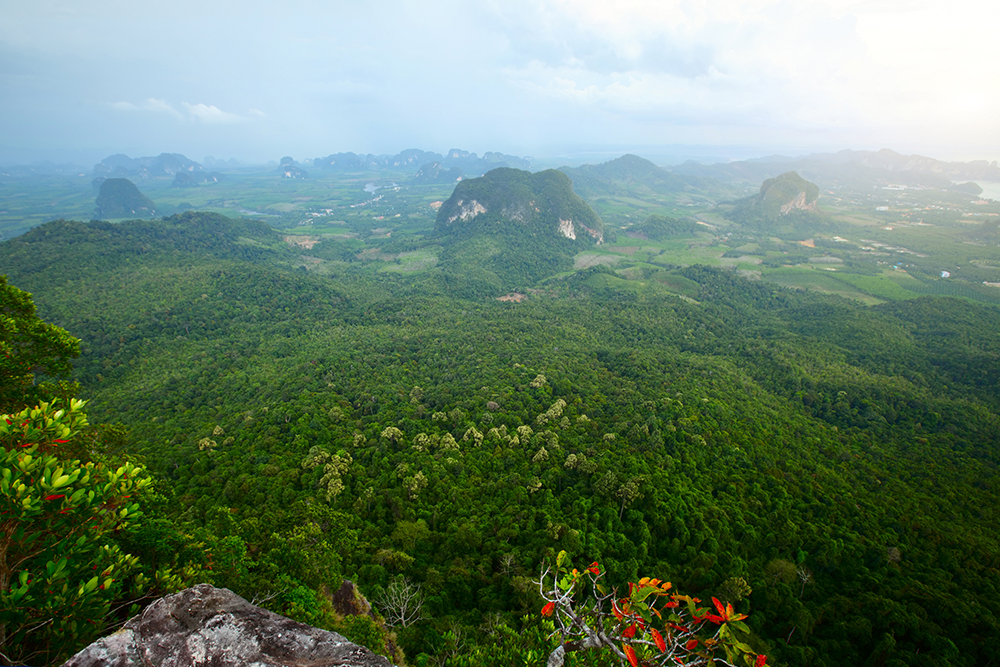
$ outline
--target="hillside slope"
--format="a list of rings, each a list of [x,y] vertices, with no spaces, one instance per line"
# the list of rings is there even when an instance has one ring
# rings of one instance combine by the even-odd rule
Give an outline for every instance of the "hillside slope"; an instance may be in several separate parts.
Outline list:
[[[497,295],[511,289],[526,289],[544,278],[572,267],[572,257],[582,249],[601,243],[603,239],[603,224],[600,218],[573,190],[569,178],[554,169],[535,173],[500,167],[479,178],[462,180],[440,208],[436,217],[435,230],[446,246],[442,266],[453,278],[465,284],[466,294]]]
[[[77,372],[94,421],[123,422],[131,433],[127,451],[143,457],[159,479],[146,531],[121,537],[131,554],[177,566],[212,565],[206,577],[279,612],[313,613],[341,575],[358,582],[372,598],[401,578],[423,587],[425,620],[397,632],[408,656],[447,657],[446,633],[462,630],[473,664],[507,664],[549,645],[532,579],[559,549],[581,564],[599,560],[614,586],[644,575],[662,577],[705,600],[719,596],[749,614],[753,648],[768,653],[768,665],[916,664],[985,665],[1000,649],[1000,531],[998,345],[999,310],[949,299],[926,298],[869,308],[831,297],[781,289],[716,269],[689,266],[670,275],[692,287],[689,299],[615,287],[625,281],[600,266],[518,303],[462,298],[453,283],[347,273],[335,278],[292,270],[267,227],[196,214],[156,222],[52,223],[0,246],[0,261],[13,284],[33,292],[42,316],[84,340]],[[478,631],[488,619],[495,634]]]

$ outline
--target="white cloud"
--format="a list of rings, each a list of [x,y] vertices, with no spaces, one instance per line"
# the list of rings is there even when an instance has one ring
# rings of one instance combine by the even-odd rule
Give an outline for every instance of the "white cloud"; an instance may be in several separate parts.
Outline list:
[[[236,114],[224,111],[213,105],[207,105],[202,103],[192,104],[184,102],[183,106],[189,115],[191,119],[208,124],[226,124],[244,122],[248,118]]]
[[[765,125],[792,130],[906,130],[912,136],[925,135],[928,124],[955,134],[966,119],[982,134],[1000,108],[1000,93],[986,83],[994,78],[991,70],[1000,55],[1000,43],[989,35],[1000,16],[1000,4],[983,0],[956,0],[957,5],[917,0],[771,0],[623,0],[611,4],[603,0],[509,0],[495,11],[513,47],[503,72],[509,85],[575,108],[577,115],[596,109],[653,123],[658,113],[661,127],[691,122],[751,127]]]
[[[229,124],[246,122],[254,118],[260,118],[267,117],[265,113],[255,108],[249,109],[246,116],[225,111],[213,105],[201,103],[192,104],[185,102],[180,103],[182,111],[167,101],[154,98],[150,98],[139,104],[135,104],[127,101],[109,103],[110,108],[119,111],[131,112],[142,111],[167,114],[181,121],[209,124]]]
[[[183,119],[183,115],[166,101],[153,98],[149,98],[138,105],[128,102],[116,102],[110,104],[110,108],[121,111],[145,111],[157,113],[165,113],[179,119]]]
[[[46,100],[57,90],[62,97],[121,101],[103,105],[102,143],[114,144],[127,135],[175,137],[177,141],[231,141],[241,147],[257,142],[282,151],[399,150],[392,142],[442,150],[455,145],[482,150],[506,150],[538,140],[571,145],[583,141],[686,142],[693,133],[744,143],[785,136],[858,148],[887,146],[913,152],[928,139],[994,152],[1000,150],[1000,88],[993,84],[1000,43],[993,34],[1000,18],[997,0],[519,0],[377,0],[376,5],[308,0],[289,8],[262,2],[177,0],[169,5],[106,0],[9,2],[0,30],[0,85],[9,99]],[[43,127],[38,117],[9,110],[5,125]],[[143,54],[108,72],[105,62],[124,51]],[[66,141],[92,141],[97,123],[89,123],[85,132]],[[65,104],[52,104],[52,118],[69,112]],[[40,139],[50,142],[53,130],[38,130]],[[135,27],[154,24],[161,27],[152,34]],[[260,111],[266,99],[282,102]],[[53,128],[71,127],[71,122],[51,122]],[[200,21],[187,20],[196,9]]]

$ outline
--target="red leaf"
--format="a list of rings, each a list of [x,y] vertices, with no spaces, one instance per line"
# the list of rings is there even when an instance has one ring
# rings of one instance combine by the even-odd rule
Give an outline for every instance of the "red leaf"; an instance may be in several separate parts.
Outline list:
[[[623,633],[623,637],[630,639],[634,637],[636,630],[636,626],[637,625],[633,624],[626,629]]]
[[[554,610],[555,606],[554,602],[549,602],[542,608],[541,613],[544,616],[548,616],[552,614]]]
[[[763,654],[759,654],[756,659],[755,663],[755,667],[764,667],[766,662],[766,655]]]
[[[623,649],[630,663],[634,667],[638,667],[639,665],[637,657],[634,650],[631,646],[627,645]]]
[[[650,631],[656,645],[661,652],[666,652],[666,644],[661,634],[655,629],[651,629]]]
[[[54,500],[62,498],[66,497],[65,496],[65,494],[56,494],[52,495],[46,496],[45,500]]]
[[[698,644],[698,640],[697,639],[693,639],[686,642],[685,647],[686,650],[689,651],[693,650]]]
[[[592,574],[597,575],[600,573],[599,566],[598,562],[596,561],[590,565],[588,569]]]
[[[717,598],[713,597],[712,600],[716,608],[721,616],[725,617],[726,615],[725,609],[721,603]]]

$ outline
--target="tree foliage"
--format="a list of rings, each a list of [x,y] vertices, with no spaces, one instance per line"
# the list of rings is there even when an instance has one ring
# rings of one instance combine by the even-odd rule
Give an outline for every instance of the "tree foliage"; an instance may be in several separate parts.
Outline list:
[[[760,667],[766,663],[766,656],[756,653],[745,641],[751,629],[743,622],[748,616],[736,612],[731,605],[712,598],[713,607],[700,607],[700,599],[672,591],[672,583],[646,577],[628,584],[628,595],[622,597],[617,590],[608,590],[602,582],[605,574],[596,560],[584,570],[569,569],[569,557],[564,550],[556,556],[556,568],[543,570],[538,582],[539,594],[545,602],[541,613],[554,619],[560,641],[547,660],[548,667],[563,667],[567,653],[584,650],[607,650],[624,666],[655,665],[750,665]]]
[[[46,390],[51,391],[51,386],[39,387],[35,385],[36,374],[41,373],[54,378],[68,375],[72,369],[72,359],[80,354],[80,341],[59,327],[45,322],[37,317],[35,305],[30,294],[8,284],[6,275],[0,275],[0,411],[20,409],[46,395]]]
[[[9,660],[24,662],[47,662],[63,656],[105,629],[104,619],[115,600],[131,595],[138,598],[150,582],[142,572],[134,575],[139,561],[108,541],[110,535],[127,527],[140,515],[136,496],[151,483],[144,470],[128,462],[116,467],[60,457],[60,453],[87,425],[83,402],[73,399],[64,408],[54,401],[0,417],[0,559],[0,652]]]

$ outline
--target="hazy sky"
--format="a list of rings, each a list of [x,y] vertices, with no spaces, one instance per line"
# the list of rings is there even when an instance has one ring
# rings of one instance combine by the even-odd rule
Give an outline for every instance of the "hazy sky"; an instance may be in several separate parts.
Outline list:
[[[1000,158],[1000,3],[995,0],[710,0],[674,1],[551,0],[297,1],[0,0],[0,146],[152,154],[178,151],[198,160],[208,155],[249,160],[316,157],[342,151],[385,153],[412,147],[443,152],[452,147],[536,156],[674,145],[758,147],[767,152],[886,148],[948,159]]]

